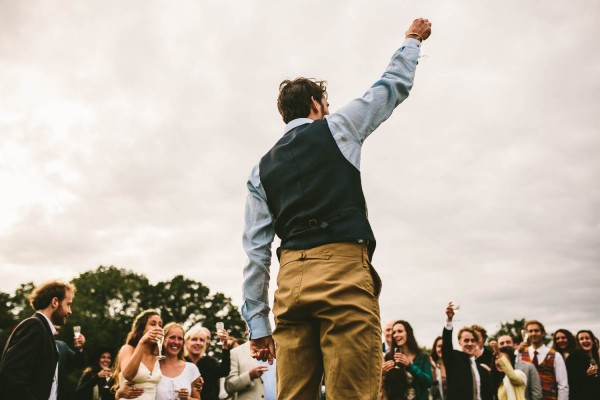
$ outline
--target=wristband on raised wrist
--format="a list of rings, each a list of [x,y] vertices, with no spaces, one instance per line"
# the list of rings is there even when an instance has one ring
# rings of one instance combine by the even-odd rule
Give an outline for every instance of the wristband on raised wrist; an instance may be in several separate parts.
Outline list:
[[[410,36],[416,36],[417,39],[422,42],[423,40],[423,39],[420,34],[419,34],[415,32],[406,32],[405,34],[405,38],[408,38]]]

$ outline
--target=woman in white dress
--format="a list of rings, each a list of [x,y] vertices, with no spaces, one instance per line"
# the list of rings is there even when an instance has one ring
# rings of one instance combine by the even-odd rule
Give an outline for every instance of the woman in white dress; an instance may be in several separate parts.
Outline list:
[[[156,400],[156,388],[162,376],[158,359],[158,343],[163,340],[162,320],[157,310],[145,310],[135,318],[132,328],[127,337],[125,345],[120,349],[114,374],[115,380],[115,387],[119,389],[116,394],[116,399],[132,398],[124,393],[130,391],[133,386],[138,391],[142,389],[141,395],[135,398],[139,400]]]
[[[176,323],[169,323],[164,328],[164,333],[163,354],[167,357],[159,362],[162,376],[156,391],[156,400],[178,400],[200,399],[200,394],[201,382],[200,373],[196,365],[184,360],[184,330],[182,326]]]

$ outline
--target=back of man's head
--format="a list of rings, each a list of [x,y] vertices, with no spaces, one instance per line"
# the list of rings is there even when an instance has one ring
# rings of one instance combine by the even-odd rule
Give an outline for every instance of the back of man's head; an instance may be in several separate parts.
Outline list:
[[[43,310],[47,308],[55,297],[56,297],[60,303],[65,297],[68,292],[74,293],[75,289],[74,285],[58,281],[49,281],[35,288],[29,297],[30,304],[35,311]]]
[[[485,328],[480,325],[476,324],[474,324],[470,327],[474,330],[478,332],[480,336],[480,340],[482,341],[482,344],[486,344],[485,343],[487,339],[487,332]]]
[[[306,118],[310,113],[311,97],[320,104],[325,96],[326,99],[326,81],[318,81],[317,79],[300,77],[293,80],[284,80],[279,87],[279,94],[277,102],[278,110],[286,124],[295,119],[300,118]]]

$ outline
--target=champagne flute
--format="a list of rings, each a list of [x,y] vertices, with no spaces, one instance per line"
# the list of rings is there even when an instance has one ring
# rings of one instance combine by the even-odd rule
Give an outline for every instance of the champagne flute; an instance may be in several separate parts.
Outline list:
[[[397,354],[397,353],[401,353],[401,348],[399,347],[395,347],[394,349],[394,353]],[[394,360],[394,368],[396,369],[400,369],[400,367],[397,361]]]
[[[459,302],[453,302],[452,305],[452,309],[454,310],[455,316],[457,315],[461,308],[461,303]],[[462,320],[461,319],[453,318],[453,322],[454,321],[458,322]]]
[[[527,330],[523,329],[522,331],[521,329],[521,334],[523,341],[528,343],[528,334]]]
[[[111,376],[110,375],[110,370],[106,370],[105,368],[105,375],[104,377],[106,382],[105,383],[104,387],[105,389],[109,389],[110,388],[108,384],[110,380]]]
[[[73,329],[74,336],[75,340],[79,339],[79,338],[81,335],[81,327],[79,326],[74,326]],[[79,343],[75,342],[75,344],[74,344],[76,348],[80,348],[81,346]]]
[[[217,322],[216,325],[216,330],[217,334],[225,329],[224,324],[223,322]],[[223,342],[222,340],[221,340],[219,342],[222,346]]]
[[[163,355],[162,354],[162,348],[164,337],[164,333],[163,331],[161,335],[159,338],[158,337],[156,342],[158,347],[158,353],[157,360],[163,360],[167,357]]]
[[[179,390],[175,388],[175,384],[172,379],[171,381],[170,379],[170,388],[172,395],[173,396],[171,400],[177,400],[179,397]]]
[[[596,366],[598,365],[597,362],[593,359],[595,358],[590,358],[589,368],[590,367]],[[596,372],[597,373],[593,376],[596,378],[599,377],[598,372]]]

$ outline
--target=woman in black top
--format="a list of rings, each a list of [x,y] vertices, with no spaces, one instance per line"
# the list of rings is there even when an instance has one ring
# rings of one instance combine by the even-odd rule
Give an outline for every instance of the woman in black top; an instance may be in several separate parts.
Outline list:
[[[204,381],[201,392],[201,400],[218,400],[219,391],[220,389],[219,378],[228,377],[230,370],[230,351],[228,343],[228,335],[226,331],[217,332],[217,335],[223,344],[222,359],[220,363],[214,358],[206,355],[206,348],[210,340],[209,332],[206,328],[198,327],[193,327],[186,333],[185,338],[186,360],[196,364]]]
[[[560,353],[565,361],[568,359],[569,355],[575,351],[576,347],[576,342],[575,338],[572,333],[568,330],[564,329],[558,329],[553,335],[553,343],[552,348],[556,351]]]
[[[577,333],[576,338],[578,349],[570,355],[566,362],[569,382],[569,400],[593,400],[600,399],[600,382],[598,364],[600,363],[596,338],[592,332],[588,330],[582,330]]]
[[[97,365],[86,368],[83,372],[76,390],[76,400],[111,400],[115,398],[114,394],[110,392],[110,388],[114,383],[111,377],[111,368],[112,356],[110,351],[106,350],[107,351],[102,351],[97,359],[98,360]]]

